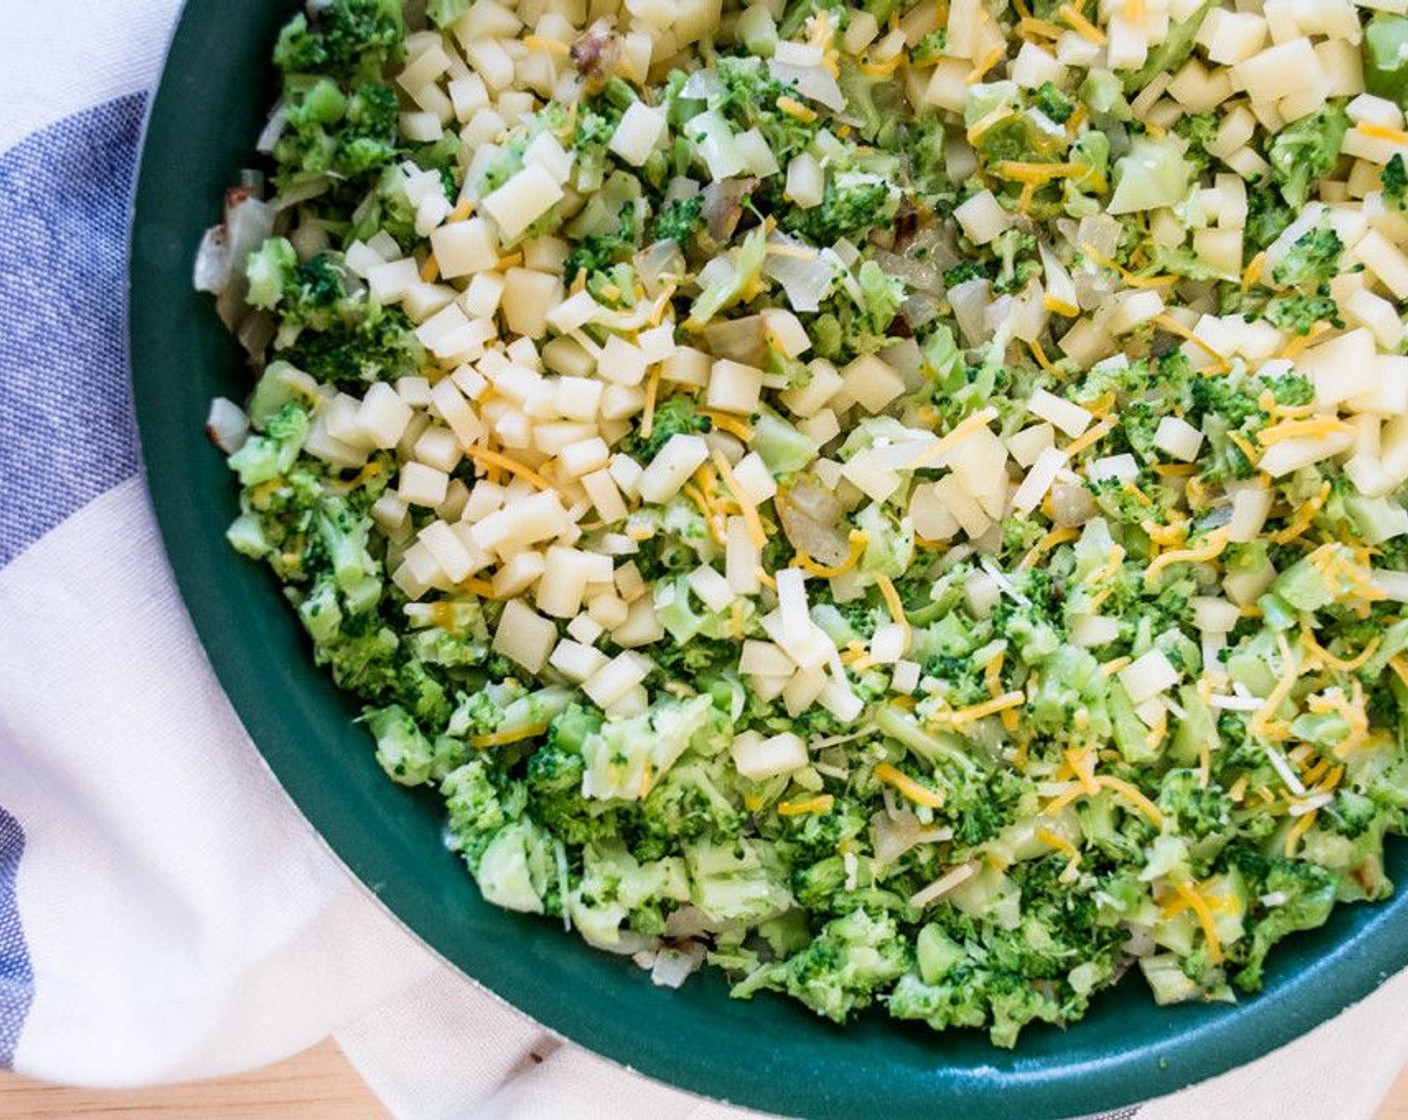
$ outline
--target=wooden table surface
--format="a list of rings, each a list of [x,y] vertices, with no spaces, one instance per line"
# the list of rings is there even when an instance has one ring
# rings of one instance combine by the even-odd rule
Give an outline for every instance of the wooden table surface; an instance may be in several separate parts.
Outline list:
[[[391,1120],[331,1040],[286,1061],[254,1073],[185,1086],[126,1092],[96,1092],[39,1085],[0,1073],[0,1116],[12,1120],[225,1120]],[[1405,1067],[1373,1120],[1408,1120],[1408,1071]]]

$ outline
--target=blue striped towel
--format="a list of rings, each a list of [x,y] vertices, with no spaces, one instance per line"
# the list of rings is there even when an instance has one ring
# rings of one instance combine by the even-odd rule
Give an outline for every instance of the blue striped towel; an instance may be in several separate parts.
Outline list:
[[[79,0],[48,6],[7,0],[0,12],[0,430],[0,1065],[55,1082],[121,1087],[203,1077],[263,1066],[333,1034],[393,1115],[405,1118],[641,1117],[706,1120],[744,1115],[647,1081],[557,1040],[456,975],[410,937],[336,864],[264,768],[205,662],[161,550],[137,462],[124,355],[122,312],[126,212],[143,112],[178,5],[172,0]],[[1246,1069],[1138,1109],[1140,1120],[1175,1118],[1368,1117],[1408,1051],[1408,985],[1401,978],[1350,1014]]]

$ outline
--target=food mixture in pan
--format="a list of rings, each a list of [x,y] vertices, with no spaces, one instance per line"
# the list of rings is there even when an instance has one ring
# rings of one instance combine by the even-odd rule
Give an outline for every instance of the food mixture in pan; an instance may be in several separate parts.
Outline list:
[[[257,380],[247,402],[215,401],[209,424],[242,488],[229,543],[273,569],[327,671],[365,704],[364,721],[390,778],[443,795],[449,839],[492,904],[546,916],[674,986],[703,964],[725,972],[737,997],[777,989],[838,1022],[873,1003],[895,1018],[982,1028],[1009,1047],[1027,1022],[1079,1020],[1096,993],[1137,967],[1161,1004],[1256,992],[1268,954],[1285,935],[1322,924],[1336,904],[1387,897],[1382,842],[1408,820],[1408,372],[1402,311],[1408,295],[1408,19],[1404,0],[963,0],[723,3],[718,0],[314,0],[273,48],[283,92],[260,143],[266,172],[250,174],[201,250],[196,277],[248,351]]]

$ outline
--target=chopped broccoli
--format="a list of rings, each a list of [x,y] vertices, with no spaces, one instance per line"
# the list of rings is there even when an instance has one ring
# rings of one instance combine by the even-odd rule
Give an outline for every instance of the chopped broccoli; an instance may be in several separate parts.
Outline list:
[[[1343,244],[1337,232],[1326,225],[1309,231],[1296,240],[1271,272],[1276,284],[1283,287],[1295,287],[1316,292],[1321,284],[1327,284],[1338,273]]]
[[[1330,171],[1338,159],[1341,146],[1350,121],[1340,104],[1331,104],[1294,122],[1277,133],[1269,148],[1268,157],[1273,169],[1273,176],[1284,199],[1293,207],[1302,207],[1306,202],[1310,184]]]
[[[704,225],[702,210],[703,196],[697,194],[692,196],[673,200],[665,205],[656,216],[652,225],[652,234],[655,240],[673,240],[683,248],[687,247]]]
[[[1381,186],[1384,199],[1399,211],[1403,211],[1408,203],[1404,196],[1408,193],[1408,173],[1405,169],[1404,159],[1401,153],[1395,153],[1381,171]]]
[[[654,415],[651,434],[647,437],[637,428],[623,444],[623,450],[642,463],[650,461],[673,435],[710,431],[713,424],[708,417],[697,413],[694,400],[690,396],[680,395],[668,398],[657,407]]]
[[[890,983],[905,973],[912,963],[906,943],[897,937],[896,925],[891,917],[876,917],[858,909],[850,914],[830,920],[804,950],[784,960],[764,965],[733,988],[733,995],[747,997],[759,990],[771,988],[786,991],[820,1015],[842,1023],[855,1011],[869,1005]]]
[[[308,6],[308,14],[297,14],[282,30],[274,50],[274,64],[288,74],[327,74],[344,83],[352,84],[379,78],[389,65],[399,61],[404,55],[406,34],[400,0],[322,0]]]
[[[825,185],[821,203],[809,209],[790,208],[779,219],[780,227],[818,247],[829,247],[841,239],[877,226],[883,227],[893,219],[898,207],[898,199],[884,181],[866,175],[830,175]]]

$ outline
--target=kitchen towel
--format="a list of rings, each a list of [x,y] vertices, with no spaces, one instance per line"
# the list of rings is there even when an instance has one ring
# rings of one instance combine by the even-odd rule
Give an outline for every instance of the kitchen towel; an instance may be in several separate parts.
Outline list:
[[[279,1060],[332,1034],[398,1120],[517,1120],[612,1117],[703,1120],[744,1115],[636,1076],[554,1037],[447,968],[385,913],[328,852],[266,770],[207,665],[167,567],[139,469],[125,364],[123,296],[127,207],[143,116],[178,7],[174,0],[0,0],[0,374],[0,1064],[34,1078],[99,1087],[144,1085],[232,1073]],[[1368,1117],[1408,1054],[1408,982],[1402,976],[1352,1011],[1259,1063],[1138,1110],[1139,1120]]]

